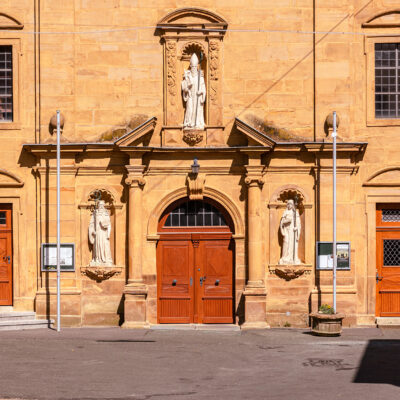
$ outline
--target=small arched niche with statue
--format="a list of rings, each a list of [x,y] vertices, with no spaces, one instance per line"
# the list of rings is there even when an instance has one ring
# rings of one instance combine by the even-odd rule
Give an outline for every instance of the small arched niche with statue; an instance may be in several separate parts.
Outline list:
[[[162,146],[192,146],[204,144],[223,142],[222,107],[222,68],[223,40],[228,24],[222,17],[208,10],[191,7],[175,10],[164,17],[158,22],[156,32],[161,38],[164,50],[164,113],[162,133]]]
[[[304,191],[295,185],[287,185],[276,190],[272,197],[268,205],[269,209],[269,225],[270,229],[269,236],[269,271],[279,276],[286,280],[290,280],[311,272],[312,256],[311,230],[312,226],[312,205]]]
[[[80,240],[79,253],[77,250],[77,260],[80,260],[82,274],[98,282],[108,279],[122,272],[122,266],[117,266],[116,253],[117,224],[116,211],[123,206],[116,204],[115,196],[110,190],[103,188],[96,188],[91,190],[87,197],[85,202],[79,205],[80,213]]]

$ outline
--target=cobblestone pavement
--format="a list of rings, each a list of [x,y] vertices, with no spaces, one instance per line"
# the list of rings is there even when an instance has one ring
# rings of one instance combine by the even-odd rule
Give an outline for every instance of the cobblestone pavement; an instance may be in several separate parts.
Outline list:
[[[292,329],[278,329],[238,332],[123,330],[116,328],[83,328],[79,329],[65,329],[58,333],[52,330],[18,331],[0,332],[0,398],[13,399],[131,399],[135,400],[192,399],[313,399],[364,399],[400,399],[400,329],[346,329],[340,338],[323,338],[311,336],[308,331]]]

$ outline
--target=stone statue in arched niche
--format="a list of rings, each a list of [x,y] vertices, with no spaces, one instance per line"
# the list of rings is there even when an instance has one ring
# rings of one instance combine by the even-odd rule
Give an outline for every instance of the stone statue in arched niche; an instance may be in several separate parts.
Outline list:
[[[92,259],[89,265],[92,266],[112,266],[113,262],[110,243],[111,227],[111,223],[110,214],[106,207],[106,202],[112,205],[113,197],[111,193],[105,190],[95,190],[89,196],[89,200],[94,201],[93,211],[89,222],[88,233],[89,241],[92,246]]]
[[[294,200],[290,199],[287,202],[286,209],[283,214],[281,218],[280,225],[280,232],[282,236],[283,240],[282,247],[282,255],[279,261],[279,264],[287,265],[291,265],[302,264],[298,256],[298,246],[300,237],[301,229],[301,222],[299,212],[295,204]]]
[[[286,208],[282,215],[279,226],[279,233],[281,236],[281,257],[278,264],[285,265],[297,265],[302,263],[302,262],[299,256],[299,247],[302,230],[302,224],[300,215],[304,210],[303,201],[303,197],[293,190],[286,190],[280,194],[278,200],[286,203]]]
[[[185,110],[183,126],[187,129],[204,129],[204,106],[206,99],[206,88],[203,71],[201,69],[200,62],[201,62],[195,52],[191,56],[189,69],[184,71],[184,75],[181,84],[183,100],[185,104]]]

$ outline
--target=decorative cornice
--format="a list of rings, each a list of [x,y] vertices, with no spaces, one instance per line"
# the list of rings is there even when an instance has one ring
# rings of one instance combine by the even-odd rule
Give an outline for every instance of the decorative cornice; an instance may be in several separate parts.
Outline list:
[[[394,9],[396,10],[385,11],[373,16],[369,18],[366,22],[362,23],[362,27],[365,28],[395,28],[400,27],[400,9]],[[375,21],[382,17],[388,16],[389,15],[398,15],[398,21],[394,22]]]
[[[214,28],[225,29],[229,26],[226,20],[217,14],[208,10],[200,8],[194,7],[187,7],[178,9],[171,12],[165,16],[156,24],[159,29],[166,29],[174,31],[179,30],[176,28],[187,28],[200,25],[203,25]],[[193,22],[191,23],[179,21],[194,15],[198,18],[198,22]]]
[[[0,13],[0,30],[19,30],[23,29],[24,25],[15,18],[10,16],[4,13]]]
[[[7,177],[8,181],[0,182],[0,188],[15,187],[20,187],[24,186],[24,182],[16,175],[5,169],[0,169],[0,177],[3,176]]]

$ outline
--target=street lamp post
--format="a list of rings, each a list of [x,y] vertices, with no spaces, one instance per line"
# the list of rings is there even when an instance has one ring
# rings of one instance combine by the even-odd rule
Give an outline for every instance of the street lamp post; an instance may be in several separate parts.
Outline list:
[[[333,141],[333,252],[333,309],[336,314],[336,276],[337,263],[336,240],[336,135],[337,137],[336,128],[336,124],[337,116],[335,110],[333,113],[333,131],[332,135]]]

